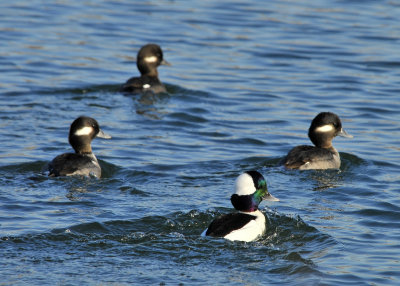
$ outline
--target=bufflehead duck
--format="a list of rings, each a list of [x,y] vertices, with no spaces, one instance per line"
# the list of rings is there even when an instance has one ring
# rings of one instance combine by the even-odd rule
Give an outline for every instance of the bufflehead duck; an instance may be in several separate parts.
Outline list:
[[[141,77],[133,77],[129,79],[126,83],[121,86],[121,92],[130,93],[140,93],[144,92],[149,91],[156,93],[166,92],[166,88],[160,81],[158,77],[158,73],[157,68],[160,65],[171,65],[163,59],[163,53],[159,45],[153,44],[147,44],[140,49],[137,56],[137,67],[141,74]]]
[[[256,239],[264,233],[266,228],[266,222],[265,217],[262,212],[258,210],[258,206],[262,200],[280,201],[268,192],[266,180],[264,178],[258,171],[247,171],[239,176],[236,180],[235,185],[235,193],[231,197],[231,202],[235,209],[240,212],[226,214],[216,218],[202,234],[202,236],[222,237],[226,239],[234,241],[235,240],[248,242]]]
[[[308,132],[308,136],[315,146],[302,145],[293,148],[283,160],[284,166],[289,169],[298,169],[302,170],[313,169],[324,169],[339,168],[341,163],[340,156],[337,150],[332,145],[332,141],[334,137],[339,136],[350,138],[354,137],[346,133],[342,126],[340,119],[336,114],[329,112],[320,112],[313,120]]]
[[[64,153],[54,158],[48,165],[49,176],[67,176],[74,175],[93,176],[99,178],[101,177],[101,168],[94,154],[92,153],[91,142],[95,137],[102,137],[100,138],[110,139],[111,137],[103,132],[100,128],[97,121],[95,119],[88,117],[82,116],[74,120],[70,127],[69,136],[69,143],[74,149],[76,153]]]

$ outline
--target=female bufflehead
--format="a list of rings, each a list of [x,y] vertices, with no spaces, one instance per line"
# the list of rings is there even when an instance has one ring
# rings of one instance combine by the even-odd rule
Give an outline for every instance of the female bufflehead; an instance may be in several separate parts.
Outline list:
[[[258,210],[258,205],[263,200],[280,201],[268,192],[266,180],[264,178],[258,171],[249,171],[242,174],[236,179],[235,188],[235,193],[231,197],[231,202],[235,209],[240,212],[223,215],[215,219],[202,234],[202,236],[222,237],[232,241],[236,240],[249,242],[254,240],[263,234],[266,228],[266,222],[265,217],[262,212]]]
[[[291,150],[283,160],[283,163],[286,168],[293,169],[307,170],[308,169],[322,169],[339,168],[341,163],[340,157],[338,152],[332,145],[332,141],[334,137],[339,136],[350,138],[354,137],[345,132],[339,118],[336,114],[329,112],[320,112],[313,120],[309,129],[308,136],[315,146],[311,146],[303,145],[295,147]]]
[[[74,175],[93,176],[99,178],[101,177],[101,168],[94,154],[92,153],[91,142],[95,137],[99,137],[109,139],[112,137],[103,132],[95,119],[88,117],[82,116],[74,120],[74,121],[71,125],[69,133],[69,143],[74,149],[76,153],[64,153],[54,158],[48,165],[49,176],[67,176]]]
[[[160,65],[171,65],[163,59],[163,53],[159,45],[153,44],[147,44],[140,49],[137,56],[137,67],[141,73],[141,77],[133,77],[128,80],[121,88],[121,92],[132,93],[139,93],[149,91],[156,93],[166,92],[166,88],[160,81],[158,77],[158,73],[157,68]]]

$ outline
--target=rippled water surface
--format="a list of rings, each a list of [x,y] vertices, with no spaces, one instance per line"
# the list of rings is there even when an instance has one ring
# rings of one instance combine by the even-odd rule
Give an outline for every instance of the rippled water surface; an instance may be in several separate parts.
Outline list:
[[[167,1],[22,1],[0,2],[0,262],[0,285],[129,285],[133,284],[200,285],[400,285],[400,29],[400,5],[395,1]],[[267,179],[270,192],[282,201],[260,205],[267,218],[267,233],[257,241],[248,243],[205,238],[199,235],[214,217],[232,210],[230,198],[236,176],[248,169],[258,169]],[[354,139],[336,138],[333,143],[343,157],[340,170],[316,171],[287,171],[277,164],[294,145],[308,144],[307,130],[313,117],[322,110],[340,114],[344,127]],[[95,139],[92,145],[103,169],[103,179],[49,178],[41,173],[42,167],[56,155],[71,150],[67,137],[70,123],[82,113],[96,118],[104,131],[114,136],[111,140]],[[120,84],[137,73],[135,60],[138,49],[149,41],[160,44],[171,67],[159,67],[160,78],[167,86],[168,94],[126,96],[118,92]]]

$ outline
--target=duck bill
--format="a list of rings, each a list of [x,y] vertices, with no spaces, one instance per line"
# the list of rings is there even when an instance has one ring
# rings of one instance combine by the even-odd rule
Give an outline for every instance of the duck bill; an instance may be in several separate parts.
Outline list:
[[[263,200],[270,201],[280,201],[280,200],[269,193],[264,197],[263,196]]]
[[[112,137],[106,133],[104,132],[100,129],[99,132],[96,137],[102,138],[105,139],[111,139]]]
[[[338,134],[338,136],[344,137],[347,138],[353,138],[353,136],[349,134],[342,128]]]
[[[171,65],[168,61],[164,60],[161,60],[163,61],[159,64],[162,65],[171,66]]]

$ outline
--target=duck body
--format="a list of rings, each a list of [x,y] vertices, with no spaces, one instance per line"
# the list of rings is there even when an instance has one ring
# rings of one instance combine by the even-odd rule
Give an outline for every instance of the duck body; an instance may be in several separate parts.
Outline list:
[[[167,92],[166,87],[162,84],[157,76],[153,76],[143,75],[145,76],[137,77],[133,77],[128,80],[121,88],[122,93],[133,93],[137,94],[140,93],[151,92],[155,94],[160,93],[165,93]]]
[[[257,210],[257,211],[247,213],[243,212],[231,213],[223,215],[217,218],[210,224],[208,228],[203,235],[215,237],[223,237],[226,239],[234,241],[242,241],[249,242],[254,240],[261,236],[265,232],[266,228],[266,220],[264,216],[261,211]]]
[[[55,157],[48,165],[49,175],[54,177],[63,176],[67,176],[80,175],[90,177],[94,177],[101,178],[101,168],[97,160],[97,159],[93,153],[87,154],[68,153],[64,153]]]
[[[334,147],[328,148],[319,148],[314,146],[302,145],[293,148],[288,154],[285,163],[284,163],[286,168],[291,169],[307,170],[314,169],[336,169],[340,168],[341,163],[340,156],[338,152]]]

